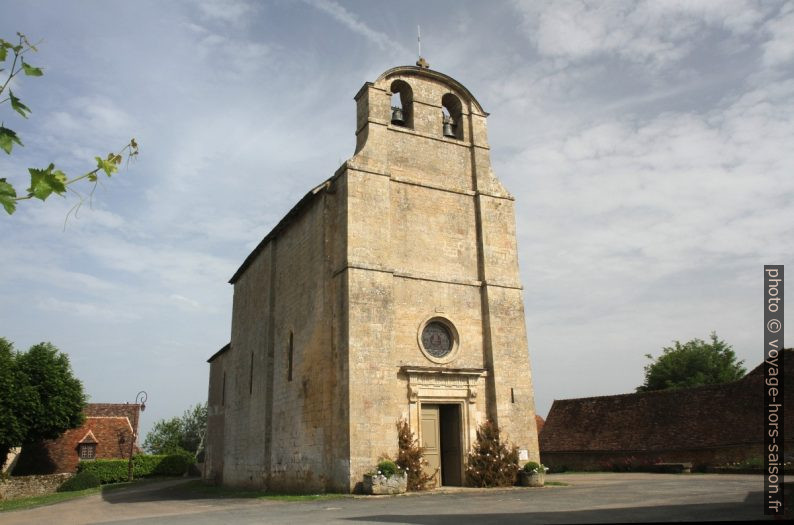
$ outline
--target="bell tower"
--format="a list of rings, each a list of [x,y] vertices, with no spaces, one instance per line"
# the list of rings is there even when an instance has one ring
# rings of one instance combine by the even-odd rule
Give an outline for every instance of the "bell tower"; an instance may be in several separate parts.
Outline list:
[[[514,200],[493,173],[487,136],[487,114],[467,88],[451,77],[430,69],[423,58],[414,66],[394,67],[357,92],[356,153],[344,166],[347,197],[347,245],[348,335],[351,436],[351,477],[366,470],[378,454],[393,447],[395,435],[392,431],[373,436],[356,419],[383,419],[385,406],[409,420],[412,430],[426,443],[426,407],[439,407],[440,414],[460,414],[450,428],[460,428],[459,459],[462,463],[476,436],[477,425],[488,419],[496,422],[508,439],[519,447],[521,459],[539,461],[535,408],[516,246]],[[384,378],[396,376],[401,380],[384,388]],[[440,439],[452,443],[459,437],[445,437],[441,426]]]

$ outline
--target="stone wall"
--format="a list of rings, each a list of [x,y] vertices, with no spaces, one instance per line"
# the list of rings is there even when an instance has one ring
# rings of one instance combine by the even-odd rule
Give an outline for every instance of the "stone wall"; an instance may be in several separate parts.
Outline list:
[[[762,443],[712,448],[659,450],[585,452],[541,452],[542,463],[555,471],[575,470],[592,471],[642,471],[646,466],[658,463],[692,463],[695,470],[703,472],[708,466],[744,462],[752,459],[757,460],[763,457],[764,448]],[[794,444],[794,439],[786,445],[787,450]]]
[[[345,190],[337,185],[331,191],[311,192],[303,202],[299,213],[292,213],[257,249],[253,257],[246,261],[245,270],[235,275],[231,341],[229,349],[211,361],[209,396],[209,429],[205,478],[231,485],[284,490],[348,490],[348,462],[345,391],[338,386],[344,379],[346,363],[341,360],[335,334],[343,334],[342,324],[340,277],[332,275],[332,263],[344,252],[337,246],[345,240],[337,231],[340,210],[337,201]]]
[[[74,475],[66,472],[61,474],[21,476],[16,476],[5,479],[0,479],[0,500],[9,500],[54,493],[61,484]]]

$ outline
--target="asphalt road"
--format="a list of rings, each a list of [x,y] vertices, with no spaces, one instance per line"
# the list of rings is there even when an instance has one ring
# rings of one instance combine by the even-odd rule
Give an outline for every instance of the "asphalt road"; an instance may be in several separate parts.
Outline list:
[[[749,520],[765,519],[762,510],[762,479],[760,475],[707,475],[633,474],[560,474],[547,476],[547,481],[565,481],[569,486],[548,486],[541,489],[520,488],[504,489],[462,489],[392,497],[358,497],[308,502],[292,502],[232,499],[218,500],[176,498],[164,489],[174,481],[120,490],[41,508],[0,514],[0,523],[6,525],[49,523],[60,525],[94,523],[137,524],[316,524],[410,524],[423,525],[567,523],[606,523]]]

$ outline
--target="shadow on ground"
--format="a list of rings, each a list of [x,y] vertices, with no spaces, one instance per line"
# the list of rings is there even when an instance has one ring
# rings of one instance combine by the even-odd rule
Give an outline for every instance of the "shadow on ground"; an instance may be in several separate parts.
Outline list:
[[[534,523],[552,524],[559,523],[614,523],[700,521],[734,521],[774,519],[770,516],[764,516],[762,506],[763,496],[762,492],[752,492],[741,502],[733,503],[697,504],[602,509],[575,511],[466,514],[454,514],[430,515],[426,514],[372,515],[345,518],[350,521],[412,524],[419,525],[459,525],[468,523],[475,524],[523,525]]]
[[[198,478],[181,478],[162,481],[149,481],[102,491],[102,499],[110,504],[176,500],[181,501],[188,500],[215,499],[219,497],[194,490]]]

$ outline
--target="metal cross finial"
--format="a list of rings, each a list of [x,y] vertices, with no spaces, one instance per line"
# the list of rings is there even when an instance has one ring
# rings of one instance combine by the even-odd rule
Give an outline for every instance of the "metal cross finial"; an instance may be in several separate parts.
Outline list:
[[[418,24],[417,29],[418,55],[418,59],[416,65],[423,68],[429,68],[429,64],[421,55],[421,36],[420,27]]]

